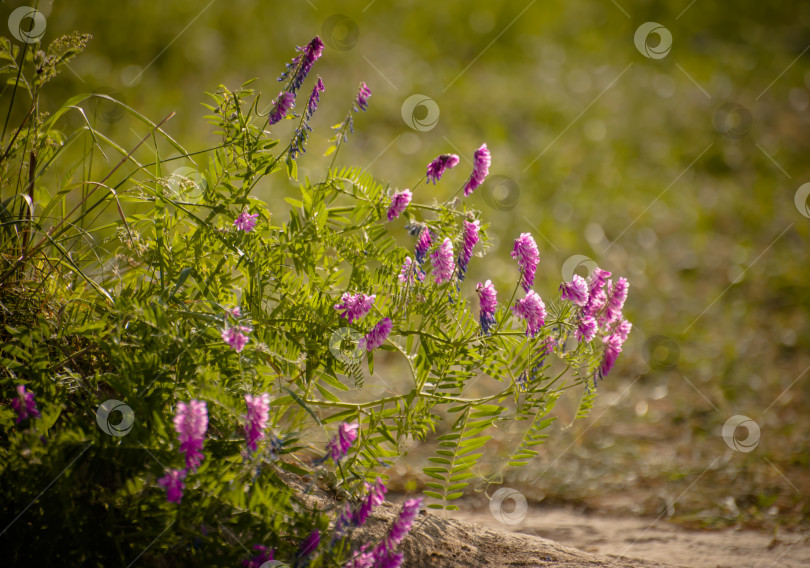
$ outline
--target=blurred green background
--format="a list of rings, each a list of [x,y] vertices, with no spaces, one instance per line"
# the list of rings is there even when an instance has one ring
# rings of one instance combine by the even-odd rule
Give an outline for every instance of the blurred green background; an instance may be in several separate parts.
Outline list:
[[[438,153],[457,152],[463,161],[436,186],[419,186],[416,200],[448,199],[468,175],[473,151],[485,141],[492,152],[491,179],[471,197],[491,226],[494,245],[485,258],[471,263],[471,282],[491,278],[501,290],[510,290],[517,274],[509,253],[514,237],[532,231],[542,252],[536,289],[542,296],[555,294],[567,259],[581,254],[632,283],[626,313],[635,327],[614,372],[600,386],[600,400],[590,417],[571,426],[576,398],[557,408],[558,422],[536,465],[507,475],[503,482],[536,499],[610,512],[666,516],[696,526],[795,526],[808,521],[810,490],[807,397],[810,387],[810,266],[807,249],[810,220],[802,185],[810,180],[810,70],[810,4],[786,2],[629,1],[361,1],[357,2],[228,0],[152,2],[39,2],[48,22],[44,43],[73,30],[94,35],[86,53],[45,92],[44,108],[57,108],[66,97],[82,92],[104,92],[120,98],[155,121],[176,110],[166,130],[193,152],[217,144],[201,105],[221,83],[233,89],[254,76],[265,108],[280,90],[276,78],[300,46],[319,33],[328,47],[313,71],[327,85],[298,174],[320,177],[329,160],[322,157],[333,125],[343,118],[361,80],[373,90],[368,112],[356,115],[355,130],[337,163],[365,166],[396,188],[412,187]],[[146,131],[111,106],[86,103],[98,127],[125,147],[138,141]],[[752,419],[759,429],[746,451],[734,451],[721,435],[724,423],[737,414]],[[284,198],[295,187],[276,175],[257,190],[284,217]],[[419,460],[400,460],[391,471],[403,488],[420,487]],[[633,41],[637,28],[650,20],[671,32],[672,46],[666,54],[666,31]],[[272,132],[284,138],[294,127],[286,121]],[[65,131],[78,126],[78,114],[65,118]],[[21,1],[3,5],[6,17]],[[736,440],[745,442],[746,427],[739,427]],[[501,433],[505,448],[511,433]]]

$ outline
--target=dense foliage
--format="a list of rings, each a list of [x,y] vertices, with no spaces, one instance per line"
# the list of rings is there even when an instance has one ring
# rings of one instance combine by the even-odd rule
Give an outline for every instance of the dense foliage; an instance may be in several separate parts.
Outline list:
[[[413,441],[438,440],[424,493],[431,508],[452,508],[472,479],[492,430],[514,420],[523,428],[503,465],[524,466],[544,439],[552,408],[563,389],[581,389],[580,417],[592,406],[598,381],[609,371],[630,328],[621,315],[628,283],[596,268],[588,282],[578,276],[562,286],[562,297],[544,302],[532,288],[540,259],[534,239],[526,232],[514,241],[514,289],[498,295],[491,283],[464,281],[468,263],[480,261],[488,245],[486,220],[464,200],[487,176],[491,157],[485,144],[477,150],[469,178],[454,198],[442,204],[429,195],[446,168],[461,167],[457,156],[441,154],[412,189],[396,191],[361,168],[334,165],[372,93],[364,83],[334,131],[332,165],[320,180],[298,179],[297,162],[305,151],[309,125],[326,82],[315,79],[308,100],[300,91],[324,47],[318,38],[301,48],[281,78],[284,88],[266,110],[251,84],[212,93],[209,120],[222,138],[218,147],[190,153],[157,124],[110,96],[78,94],[49,116],[38,108],[40,90],[89,40],[77,34],[54,41],[47,50],[2,39],[0,55],[16,96],[28,96],[31,112],[2,136],[0,230],[1,377],[4,404],[0,409],[2,528],[6,557],[22,564],[105,565],[110,563],[233,565],[252,556],[254,564],[274,557],[291,565],[397,566],[396,546],[409,531],[420,500],[408,500],[384,540],[365,550],[356,530],[384,496],[385,470]],[[106,137],[88,110],[98,98],[125,111],[140,124],[140,141],[128,148]],[[288,219],[279,219],[251,190],[268,175],[281,192],[294,180],[299,191],[285,199],[293,207]],[[411,387],[404,392],[383,392],[368,383],[376,366],[408,374]],[[336,509],[313,510],[289,476],[334,492]],[[273,137],[274,125],[286,120],[298,121],[291,140],[283,144]],[[483,375],[499,381],[500,388],[484,395],[472,387]],[[66,114],[79,113],[83,124],[73,132],[62,131]],[[81,160],[65,164],[65,147],[84,145]],[[95,159],[110,164],[101,180],[92,175]]]

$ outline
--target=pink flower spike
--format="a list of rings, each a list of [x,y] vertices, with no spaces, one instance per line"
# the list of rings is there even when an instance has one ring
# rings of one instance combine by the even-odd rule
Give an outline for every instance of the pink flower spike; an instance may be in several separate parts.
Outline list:
[[[546,312],[544,303],[540,297],[534,291],[530,290],[526,295],[524,299],[518,300],[515,305],[511,308],[513,312],[518,318],[525,319],[527,325],[526,336],[534,337],[545,323]]]
[[[616,329],[616,334],[621,338],[622,342],[626,341],[632,328],[632,324],[626,320],[622,320],[619,324]]]
[[[416,498],[405,501],[401,512],[397,519],[395,520],[386,536],[380,544],[377,550],[381,552],[393,553],[396,548],[409,533],[412,527],[413,522],[418,514],[422,503],[422,498]]]
[[[584,306],[588,299],[588,287],[587,283],[583,277],[576,274],[574,274],[571,282],[561,284],[560,289],[562,293],[562,299],[570,301],[578,306]]]
[[[341,458],[345,457],[358,435],[359,424],[355,422],[351,423],[342,422],[339,427],[337,435],[329,442],[328,449],[335,463],[338,463]]]
[[[605,346],[603,360],[600,367],[600,373],[603,378],[609,374],[615,363],[615,362],[622,350],[623,341],[619,334],[613,334],[603,338],[604,348]]]
[[[462,249],[459,255],[458,266],[459,264],[459,280],[464,280],[469,262],[471,258],[474,245],[480,240],[478,234],[480,227],[480,220],[470,222],[463,220],[464,232]]]
[[[226,313],[228,313],[232,318],[237,319],[241,317],[241,311],[239,307],[238,306],[231,309],[229,309],[225,308]]]
[[[387,489],[381,479],[378,477],[374,484],[364,483],[364,487],[367,491],[367,495],[363,500],[359,508],[352,517],[352,522],[357,526],[362,526],[366,521],[370,515],[374,507],[378,506],[384,502]]]
[[[590,341],[595,337],[597,329],[597,324],[595,320],[592,316],[585,316],[578,321],[576,330],[575,331],[575,337],[578,342]]]
[[[415,251],[415,259],[420,265],[424,262],[427,252],[432,244],[432,240],[430,230],[425,226],[421,231],[416,244]]]
[[[247,412],[245,416],[246,426],[246,438],[249,451],[256,451],[258,441],[262,440],[265,436],[265,431],[269,417],[270,397],[269,393],[264,393],[258,396],[246,395],[244,396],[247,408]]]
[[[459,163],[459,157],[454,154],[442,154],[428,164],[426,177],[428,183],[432,182],[435,185],[438,180],[440,180],[445,171],[454,167]]]
[[[31,391],[28,391],[25,385],[20,384],[16,386],[18,397],[12,401],[11,405],[18,415],[15,423],[19,423],[28,418],[39,418],[40,416],[34,397],[35,397],[35,393]]]
[[[511,253],[512,258],[517,260],[522,272],[522,286],[525,292],[529,291],[535,280],[536,268],[539,262],[539,253],[536,243],[530,233],[522,233],[519,238],[515,240],[513,250]]]
[[[185,454],[186,464],[192,471],[196,470],[204,457],[202,450],[204,439],[208,426],[208,420],[207,407],[205,401],[191,400],[188,405],[180,401],[177,406],[177,411],[173,420],[180,444],[180,451]]]
[[[395,193],[393,196],[387,213],[388,221],[398,217],[406,208],[412,199],[412,192],[408,189],[406,189],[401,192]]]
[[[431,258],[434,274],[434,280],[437,285],[450,280],[453,274],[453,250],[452,243],[449,238],[445,238],[441,245],[431,254]]]
[[[626,278],[621,277],[613,284],[609,285],[610,293],[605,312],[606,323],[609,324],[618,321],[622,318],[622,312],[628,293],[629,284]]]
[[[367,551],[369,544],[363,544],[359,550],[354,552],[352,557],[346,565],[345,563],[345,568],[373,568],[375,560],[375,558],[372,551]]]
[[[372,93],[364,81],[360,87],[356,96],[355,103],[360,110],[367,111],[368,99]]]
[[[258,222],[256,220],[259,216],[259,214],[250,214],[245,210],[240,213],[240,214],[234,222],[234,226],[239,230],[246,232],[251,232]]]
[[[358,341],[358,345],[360,349],[366,349],[369,353],[383,344],[392,330],[393,325],[390,319],[387,317],[379,321],[369,333]]]
[[[490,327],[496,323],[494,316],[497,305],[497,293],[491,280],[487,280],[484,284],[478,283],[476,287],[480,302],[480,314],[479,318],[483,333],[488,335]]]
[[[282,91],[274,103],[273,109],[269,112],[268,125],[273,125],[281,121],[286,116],[290,109],[294,107],[295,101],[295,96],[293,92]]]
[[[349,323],[362,319],[369,312],[373,305],[376,298],[375,295],[368,295],[361,293],[352,295],[348,293],[344,293],[341,298],[342,303],[333,305],[335,310],[341,312],[340,317],[346,318]]]
[[[398,277],[399,281],[403,283],[409,283],[413,284],[417,280],[421,282],[425,277],[425,273],[418,265],[414,264],[410,257],[406,257],[400,273]]]
[[[167,502],[180,503],[183,495],[183,489],[185,488],[183,479],[186,477],[186,470],[171,469],[166,472],[164,477],[158,480],[158,483],[166,489],[167,493]]]
[[[221,336],[224,342],[225,342],[234,350],[238,353],[242,351],[248,341],[246,333],[251,332],[249,328],[242,326],[234,326],[236,327],[227,328],[221,332]]]
[[[482,184],[489,173],[489,168],[491,164],[491,156],[486,144],[483,144],[474,154],[474,163],[473,170],[470,177],[464,187],[464,195],[468,196],[478,187]]]

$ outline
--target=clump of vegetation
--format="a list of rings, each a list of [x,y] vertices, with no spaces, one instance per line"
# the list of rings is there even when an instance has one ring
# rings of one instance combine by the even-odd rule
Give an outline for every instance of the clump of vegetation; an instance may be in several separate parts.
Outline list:
[[[301,49],[280,79],[286,84],[267,110],[250,84],[212,93],[209,120],[222,138],[217,147],[190,153],[163,130],[168,117],[155,123],[108,95],[77,95],[49,115],[39,110],[40,87],[85,46],[86,36],[73,35],[55,41],[46,53],[2,41],[0,52],[16,96],[27,95],[31,110],[1,139],[0,282],[2,389],[2,515],[7,555],[16,563],[91,565],[142,560],[150,564],[258,565],[273,558],[294,566],[399,566],[399,543],[409,534],[424,498],[430,508],[450,508],[476,475],[473,470],[494,428],[509,420],[524,425],[504,465],[524,466],[544,439],[551,409],[565,388],[584,392],[578,416],[585,416],[631,329],[622,315],[628,284],[604,270],[561,284],[561,297],[545,301],[532,288],[540,260],[536,241],[526,232],[514,241],[515,289],[500,295],[491,282],[465,282],[468,264],[480,261],[488,245],[487,223],[465,200],[487,177],[492,158],[485,144],[476,150],[473,168],[454,198],[444,204],[430,198],[427,183],[419,204],[416,191],[424,179],[437,183],[460,160],[445,153],[429,164],[419,183],[401,191],[384,185],[362,168],[335,165],[339,151],[372,93],[363,83],[331,141],[332,165],[320,180],[298,180],[297,162],[305,152],[311,120],[329,83],[317,77],[302,112],[294,113],[295,102],[325,47],[318,37]],[[385,469],[411,442],[434,438],[439,446],[424,473],[431,479],[422,497],[408,499],[382,540],[364,542],[362,525],[385,498]],[[130,148],[107,137],[82,105],[99,98],[124,109],[142,129],[142,139]],[[269,175],[298,182],[299,194],[285,199],[293,208],[283,223],[252,190]],[[408,372],[410,389],[381,396],[365,384],[376,363]],[[325,509],[312,508],[305,495],[316,488],[330,490],[335,502]],[[470,388],[482,374],[500,382],[495,393],[479,395]],[[286,119],[298,124],[286,146],[273,136],[274,127]],[[73,132],[60,131],[67,113],[80,114],[82,125]],[[66,164],[66,147],[84,146],[80,160]],[[413,239],[408,248],[398,244],[407,232]],[[110,166],[98,177],[98,159]]]

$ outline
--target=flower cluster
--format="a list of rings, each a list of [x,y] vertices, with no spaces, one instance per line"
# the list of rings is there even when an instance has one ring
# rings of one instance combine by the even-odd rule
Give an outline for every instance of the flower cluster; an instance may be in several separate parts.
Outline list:
[[[173,421],[180,443],[180,451],[185,454],[186,465],[194,472],[205,457],[202,452],[204,437],[208,427],[208,420],[207,407],[205,401],[191,400],[188,405],[183,402],[178,403],[177,412]]]
[[[250,332],[250,328],[243,326],[234,326],[232,327],[226,327],[221,333],[222,340],[238,353],[242,351],[249,339],[246,334]]]
[[[341,303],[334,305],[334,309],[340,312],[340,317],[346,318],[349,323],[362,319],[370,310],[374,303],[376,296],[360,293],[352,295],[348,293],[344,293],[341,298]]]
[[[471,222],[464,220],[464,231],[462,247],[460,252],[458,261],[459,271],[458,276],[459,280],[464,280],[469,262],[471,258],[474,245],[480,240],[478,234],[480,227],[480,221],[478,220]]]
[[[421,232],[416,244],[415,255],[417,263],[423,264],[427,253],[432,244],[432,240],[430,230],[426,227],[424,227]]]
[[[338,428],[338,434],[328,443],[328,450],[332,458],[336,464],[347,454],[353,443],[356,439],[358,435],[359,423],[350,423],[342,422]]]
[[[376,324],[369,333],[358,341],[359,349],[365,349],[370,352],[379,347],[384,343],[393,328],[392,322],[389,317],[385,317]]]
[[[387,214],[388,220],[389,222],[394,218],[398,218],[400,214],[404,211],[412,199],[412,193],[408,188],[400,192],[395,193],[392,197]]]
[[[435,283],[439,284],[451,280],[453,273],[453,249],[452,244],[449,238],[445,238],[444,240],[431,255]]]
[[[281,121],[294,106],[295,102],[295,97],[294,93],[287,91],[281,91],[274,102],[273,107],[269,113],[268,124],[273,125]]]
[[[374,550],[372,554],[374,558],[375,562],[374,566],[389,568],[398,568],[402,565],[403,554],[395,551],[399,545],[409,533],[421,506],[422,498],[408,499],[404,504],[399,516],[394,522],[386,535],[380,543]]]
[[[574,335],[578,342],[592,341],[600,332],[604,346],[603,359],[596,374],[603,379],[611,370],[633,325],[623,318],[623,308],[628,295],[629,284],[626,278],[620,277],[614,282],[610,279],[611,273],[600,268],[595,268],[588,281],[577,275],[573,276],[572,281],[561,285],[562,297],[580,307],[574,331]]]
[[[269,417],[270,397],[269,393],[264,393],[258,396],[246,395],[244,396],[247,408],[247,412],[245,418],[246,425],[245,430],[247,445],[250,452],[256,451],[258,442],[264,438]]]
[[[301,86],[314,64],[321,56],[325,47],[323,42],[319,36],[316,36],[309,44],[296,48],[301,53],[293,59],[287,66],[287,70],[278,78],[279,83],[291,77],[290,84],[287,90],[294,95]]]
[[[257,223],[258,214],[249,214],[246,210],[241,212],[234,222],[234,226],[235,226],[237,230],[241,230],[245,232],[249,232],[253,230]]]
[[[322,79],[319,77],[312,91],[308,101],[305,113],[294,134],[290,144],[290,157],[294,160],[299,153],[306,152],[306,144],[309,134],[312,130],[309,123],[316,109],[319,102],[319,96],[325,89]]]
[[[438,180],[440,180],[445,171],[454,167],[459,163],[459,157],[454,154],[442,154],[429,163],[427,167],[427,171],[426,175],[428,183],[432,182],[435,185]]]
[[[40,414],[35,401],[35,393],[28,391],[25,385],[17,385],[16,390],[19,397],[12,401],[12,407],[17,413],[16,423],[19,423],[28,418],[39,418]]]
[[[368,99],[372,94],[371,90],[368,87],[364,81],[360,87],[356,96],[355,101],[356,109],[366,111],[368,106]]]
[[[529,291],[534,282],[537,264],[539,263],[539,253],[536,243],[530,233],[522,233],[519,238],[515,240],[513,250],[511,253],[512,258],[516,259],[521,269],[522,282],[522,286],[525,292]]]
[[[474,165],[473,170],[469,178],[464,187],[464,195],[469,196],[475,189],[481,185],[489,173],[489,168],[491,164],[491,156],[486,144],[483,144],[474,154]]]
[[[497,305],[497,293],[491,280],[487,280],[484,284],[478,283],[476,289],[479,296],[480,304],[480,323],[484,334],[489,334],[489,330],[496,322],[494,316]]]
[[[527,325],[526,336],[534,337],[545,323],[546,312],[544,303],[540,297],[533,290],[529,290],[524,299],[518,300],[511,309],[518,318],[525,319]]]
[[[578,275],[574,274],[571,282],[567,283],[563,282],[560,287],[562,299],[570,301],[579,307],[584,306],[588,299],[588,286],[584,278]]]
[[[421,282],[425,277],[425,272],[416,264],[414,264],[410,257],[406,257],[400,273],[398,277],[399,281],[403,283],[414,283],[416,279]]]
[[[204,439],[208,426],[208,420],[207,407],[205,401],[191,400],[188,405],[180,401],[177,406],[177,411],[173,421],[180,443],[180,450],[185,456],[186,467],[182,469],[167,469],[165,476],[157,481],[167,490],[167,501],[179,504],[183,496],[184,480],[190,471],[195,472],[204,458],[202,451]]]

